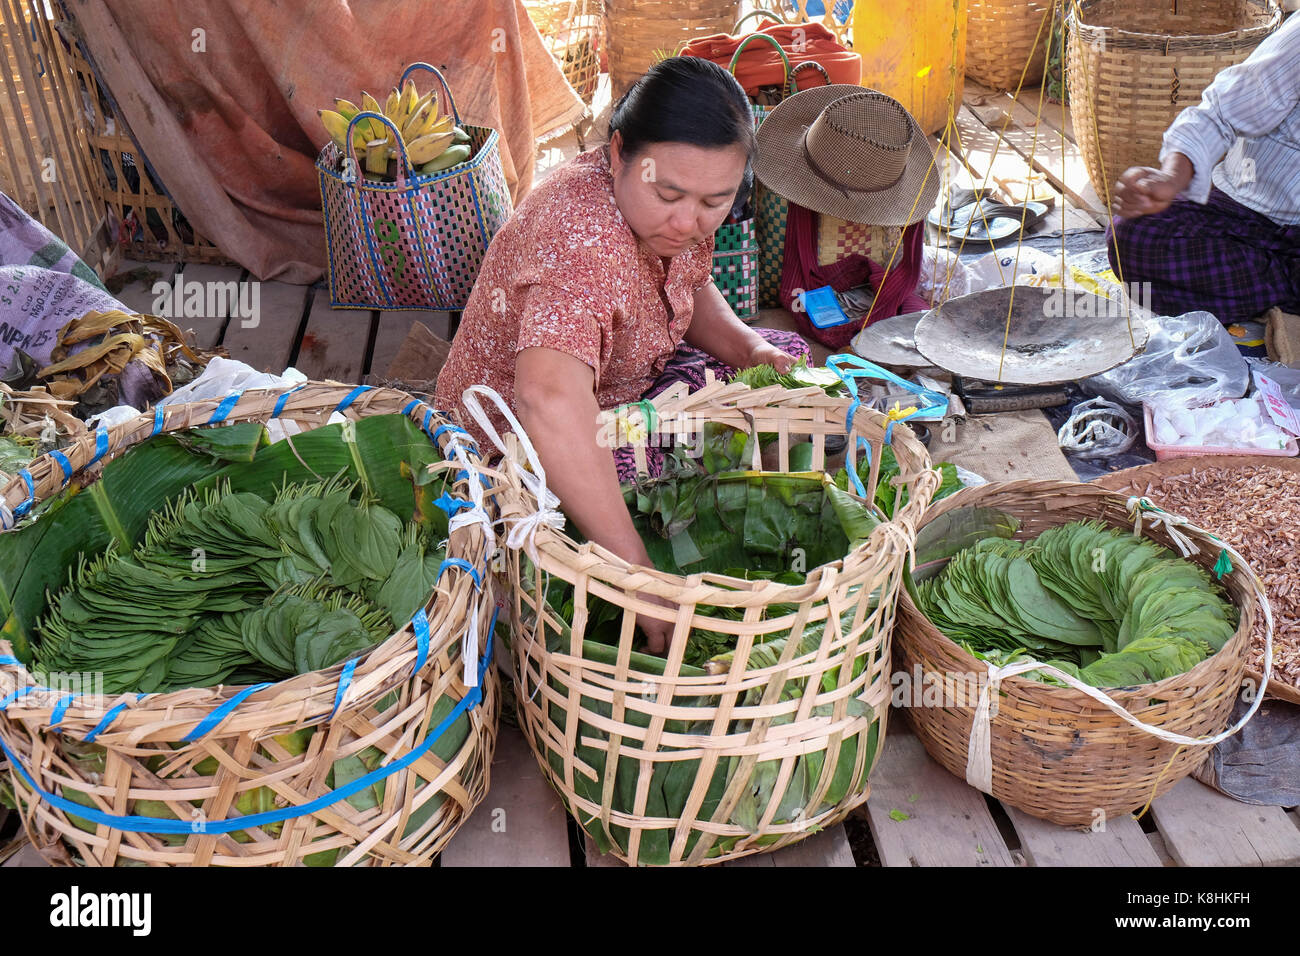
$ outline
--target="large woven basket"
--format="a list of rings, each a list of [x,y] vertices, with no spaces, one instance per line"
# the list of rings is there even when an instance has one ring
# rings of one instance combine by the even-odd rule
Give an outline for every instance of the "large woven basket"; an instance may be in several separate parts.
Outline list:
[[[1014,90],[1022,80],[1026,89],[1039,83],[1043,79],[1048,39],[1048,25],[1042,22],[1050,17],[1053,0],[969,0],[967,10],[966,75],[995,90]]]
[[[525,0],[525,7],[548,48],[561,67],[566,79],[586,104],[590,107],[597,85],[600,71],[599,56],[603,22],[600,0]]]
[[[940,482],[921,443],[903,426],[891,438],[911,496],[906,506],[843,559],[809,571],[803,585],[748,581],[716,574],[682,576],[631,566],[611,552],[544,525],[536,531],[534,558],[510,551],[511,641],[520,723],[543,772],[598,847],[633,865],[688,865],[715,863],[785,846],[840,820],[869,797],[868,777],[883,744],[889,705],[890,631],[913,529]],[[848,403],[814,388],[791,390],[711,383],[692,395],[682,385],[656,398],[650,438],[699,430],[705,421],[776,435],[777,467],[785,471],[792,442],[814,435],[813,471],[822,470],[824,436],[844,433]],[[693,626],[738,635],[734,660],[728,669],[712,673],[683,666],[684,639]],[[617,657],[599,657],[583,645],[589,593],[623,609]],[[632,653],[634,619],[639,611],[674,622],[674,641],[661,668]],[[576,613],[563,652],[548,650],[548,635],[563,635],[566,625],[545,601],[546,580],[559,578],[574,585]],[[537,502],[508,463],[500,514],[507,525],[537,512]],[[747,667],[752,649],[769,635],[792,628],[793,634],[775,666]],[[878,465],[886,421],[880,413],[860,410],[850,434],[868,440]],[[821,620],[827,628],[816,652],[795,656],[798,635]],[[670,780],[689,793],[683,810],[667,812],[661,789]],[[744,608],[741,622],[714,616],[704,607]],[[802,690],[778,700],[791,678],[807,678]],[[796,799],[791,779],[802,772],[808,785]],[[769,606],[782,603],[798,608],[768,617]],[[649,604],[646,594],[661,598],[668,607]]]
[[[1067,78],[1074,132],[1097,193],[1107,196],[1120,175],[1132,166],[1157,166],[1164,133],[1182,110],[1199,104],[1203,91],[1224,68],[1240,63],[1281,24],[1281,12],[1275,0],[1168,0],[1157,3],[1133,3],[1122,0],[1085,0],[1068,17]]]
[[[615,101],[661,57],[674,55],[682,46],[699,37],[728,33],[738,18],[740,0],[605,0],[605,30],[612,95]]]
[[[490,634],[493,609],[486,563],[489,545],[481,525],[467,525],[452,531],[447,554],[454,561],[411,623],[357,660],[268,685],[195,689],[147,695],[81,696],[69,701],[37,688],[33,675],[15,661],[9,643],[0,641],[0,732],[26,833],[38,850],[52,864],[241,866],[340,865],[428,865],[485,794],[495,739],[500,689],[486,643],[473,687],[463,684],[462,638],[476,617],[478,634]],[[92,485],[100,466],[156,434],[208,423],[279,419],[309,430],[323,425],[335,410],[351,419],[403,412],[431,433],[452,469],[472,465],[455,485],[462,496],[479,464],[471,445],[459,459],[452,448],[464,435],[428,406],[401,391],[308,382],[289,393],[250,389],[240,396],[173,406],[86,436],[65,450],[74,483]],[[383,751],[379,770],[392,767],[367,809],[360,809],[326,779],[339,762],[369,749]],[[47,455],[29,468],[35,501],[57,494],[65,483],[58,463]],[[235,830],[242,819],[266,810],[283,816],[277,826]],[[29,487],[17,479],[3,490],[6,506],[20,511]],[[90,811],[67,799],[70,790],[94,805]],[[313,731],[303,748],[299,731]]]
[[[1167,791],[1205,760],[1209,747],[1168,744],[1128,723],[1082,692],[1012,675],[1002,680],[991,725],[992,795],[1004,803],[1060,825],[1083,826],[1138,809]],[[1250,570],[1237,563],[1221,582],[1242,615],[1237,632],[1219,652],[1182,675],[1139,687],[1108,691],[1110,698],[1143,723],[1190,737],[1210,736],[1224,731],[1241,687],[1257,603]],[[1024,539],[1073,520],[1096,519],[1119,529],[1133,530],[1126,497],[1094,486],[1070,482],[1022,480],[967,488],[936,503],[925,515],[921,527],[956,509],[974,506],[996,508],[1022,521],[1017,537]],[[904,592],[895,637],[895,660],[899,671],[944,688],[970,687],[987,676],[987,667],[937,630]],[[909,719],[931,757],[965,780],[976,704],[968,695],[952,694],[939,705],[909,707]],[[1221,549],[1205,532],[1183,529],[1202,549],[1191,559],[1210,570]],[[1173,545],[1165,530],[1145,523],[1144,535],[1172,549]]]

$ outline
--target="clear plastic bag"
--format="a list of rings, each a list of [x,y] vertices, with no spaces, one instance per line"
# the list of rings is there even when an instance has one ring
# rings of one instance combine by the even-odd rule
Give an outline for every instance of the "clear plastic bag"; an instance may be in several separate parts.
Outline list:
[[[1194,312],[1172,317],[1141,316],[1136,309],[1133,316],[1135,326],[1140,322],[1146,325],[1149,337],[1145,351],[1117,368],[1082,381],[1080,385],[1085,393],[1104,397],[1124,405],[1139,406],[1144,402],[1154,406],[1170,405],[1192,407],[1223,399],[1243,397],[1250,385],[1249,368],[1232,339],[1215,316],[1207,312]]]

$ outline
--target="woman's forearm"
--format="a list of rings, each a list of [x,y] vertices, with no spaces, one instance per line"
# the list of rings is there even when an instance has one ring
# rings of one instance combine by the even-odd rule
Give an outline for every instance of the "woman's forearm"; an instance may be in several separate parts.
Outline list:
[[[709,282],[695,293],[693,318],[685,336],[687,343],[706,352],[732,368],[744,368],[751,364],[750,357],[767,342],[738,318],[714,283]]]
[[[612,450],[598,441],[598,405],[589,383],[585,390],[561,369],[550,368],[533,375],[517,375],[515,402],[518,415],[545,468],[548,487],[557,495],[568,518],[572,520],[584,536],[635,564],[649,564],[644,545],[635,529],[620,490]]]

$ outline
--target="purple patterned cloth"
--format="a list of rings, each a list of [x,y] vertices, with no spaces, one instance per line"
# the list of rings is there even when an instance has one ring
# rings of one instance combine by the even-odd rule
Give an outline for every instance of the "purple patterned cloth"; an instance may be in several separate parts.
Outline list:
[[[705,370],[711,370],[718,379],[725,380],[734,375],[736,370],[701,350],[683,343],[650,388],[644,395],[644,399],[653,398],[679,382],[685,382],[692,393],[706,384]],[[811,353],[807,342],[796,332],[754,327],[756,331],[770,344],[795,357],[811,360]],[[632,447],[615,448],[614,456],[620,482],[631,482],[637,475]],[[652,446],[645,448],[649,477],[657,477],[662,470],[663,450]]]
[[[1204,205],[1180,199],[1162,213],[1125,220],[1116,218],[1107,237],[1111,266],[1128,288],[1141,283],[1151,283],[1151,305],[1159,314],[1176,315],[1199,310],[1211,312],[1224,324],[1253,319],[1275,306],[1292,313],[1300,312],[1300,226],[1282,226],[1234,200],[1215,188]]]

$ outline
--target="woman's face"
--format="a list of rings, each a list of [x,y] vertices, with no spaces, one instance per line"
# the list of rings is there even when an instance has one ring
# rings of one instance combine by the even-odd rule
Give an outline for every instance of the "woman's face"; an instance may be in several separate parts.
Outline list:
[[[623,156],[621,134],[616,132],[611,139],[610,156],[616,204],[633,232],[652,252],[662,257],[674,257],[713,233],[727,217],[742,183],[746,164],[746,153],[742,145],[708,148],[681,143],[657,143],[645,147],[639,155],[629,158]]]

